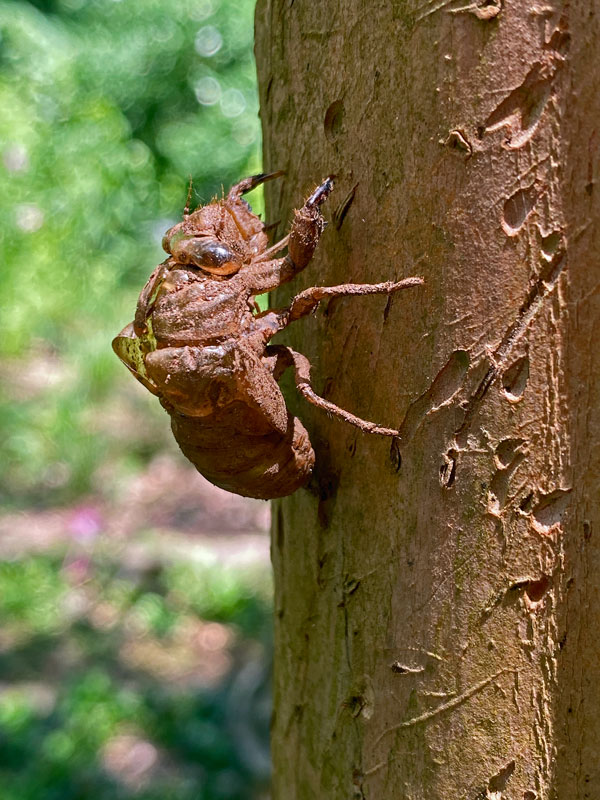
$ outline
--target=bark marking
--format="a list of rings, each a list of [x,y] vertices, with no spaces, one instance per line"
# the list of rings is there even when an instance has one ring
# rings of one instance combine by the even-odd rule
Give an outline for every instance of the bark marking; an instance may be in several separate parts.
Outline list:
[[[446,139],[441,139],[440,144],[448,147],[458,153],[462,153],[466,158],[470,158],[473,152],[473,148],[471,144],[464,133],[458,129],[455,129],[450,131]]]
[[[490,114],[484,123],[484,133],[492,132],[507,127],[508,131],[506,146],[513,150],[522,147],[533,135],[545,109],[550,96],[555,70],[550,70],[549,75],[544,62],[537,62],[533,66],[521,84],[512,91]]]
[[[531,512],[533,528],[538,532],[546,535],[550,533],[553,527],[559,525],[568,503],[571,491],[571,488],[559,488],[547,494],[543,494],[542,497]]]
[[[477,0],[477,1],[461,7],[446,9],[447,13],[457,14],[458,13],[472,13],[479,19],[485,21],[493,19],[501,13],[503,0]],[[417,18],[417,22],[420,22],[426,18],[442,10],[454,0],[441,0],[443,1],[423,12]],[[425,4],[425,7],[430,4]]]
[[[324,132],[329,141],[335,141],[341,133],[343,127],[344,113],[344,106],[342,98],[331,103],[326,112],[324,120]]]
[[[512,402],[518,402],[521,398],[527,385],[529,378],[530,365],[528,356],[523,356],[513,363],[504,371],[502,382],[506,398]]]
[[[382,739],[390,733],[425,723],[443,713],[451,710],[459,706],[495,681],[498,677],[509,672],[516,673],[514,669],[503,668],[487,678],[479,682],[451,700],[445,703],[441,704],[436,708],[392,726],[381,733],[376,739],[374,743],[376,747]]]
[[[506,331],[498,347],[489,355],[490,365],[483,378],[467,402],[464,419],[462,423],[455,433],[455,445],[460,449],[466,445],[466,438],[477,412],[487,393],[505,365],[508,358],[516,345],[541,309],[545,300],[552,292],[566,264],[566,253],[559,252],[542,270],[538,278],[530,290],[515,320]],[[446,456],[451,456],[452,444],[447,451]],[[442,467],[447,471],[445,463]]]
[[[470,365],[470,357],[467,351],[459,350],[453,352],[447,362],[438,373],[427,390],[415,401],[410,405],[399,429],[399,438],[403,441],[410,441],[428,415],[437,411],[444,406],[450,403],[462,386]]]
[[[333,214],[333,219],[336,229],[339,230],[352,203],[359,183],[356,183],[336,208]]]
[[[516,766],[515,760],[511,760],[490,779],[487,789],[486,800],[501,800],[503,791],[515,770]]]
[[[503,0],[480,0],[480,2],[472,3],[469,5],[454,9],[448,9],[447,13],[472,13],[479,19],[485,21],[493,19],[499,15],[502,9]]]
[[[501,589],[490,603],[481,611],[480,622],[485,622],[496,608],[514,603],[518,598],[522,598],[528,611],[538,611],[546,594],[553,586],[553,576],[543,572],[539,577],[535,578],[530,576],[523,577],[512,580],[509,585]]]
[[[414,667],[400,663],[399,661],[396,661],[391,664],[391,670],[396,674],[416,674],[424,672],[426,669],[422,666],[418,666]]]
[[[526,188],[520,189],[507,199],[504,204],[502,220],[502,227],[506,234],[511,237],[517,235],[520,230],[533,210],[540,194],[536,189],[534,185]]]
[[[506,505],[511,481],[514,474],[526,457],[525,453],[519,451],[508,464],[498,469],[491,478],[487,504],[488,512],[495,516],[500,517]]]
[[[497,468],[500,470],[510,467],[518,452],[526,442],[526,440],[519,438],[506,438],[499,442],[499,443],[495,449],[495,460]]]

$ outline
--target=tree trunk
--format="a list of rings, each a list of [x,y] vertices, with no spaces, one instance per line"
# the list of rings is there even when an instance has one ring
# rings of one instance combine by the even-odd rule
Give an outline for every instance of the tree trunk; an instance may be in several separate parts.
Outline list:
[[[422,274],[427,284],[392,297],[340,298],[288,332],[286,341],[311,358],[315,391],[357,415],[401,429],[401,443],[359,432],[296,399],[290,385],[289,400],[311,433],[318,463],[310,486],[274,506],[272,553],[276,588],[275,718],[273,728],[274,798],[280,800],[368,798],[374,800],[535,800],[600,797],[600,575],[598,480],[600,472],[600,358],[595,341],[600,301],[598,166],[600,74],[598,5],[591,0],[398,0],[394,2],[258,0],[256,44],[264,137],[265,169],[286,169],[285,184],[268,188],[268,218],[286,226],[292,210],[326,174],[338,176],[328,211],[330,224],[309,267],[292,285],[279,291],[278,306],[307,285],[381,281]]]

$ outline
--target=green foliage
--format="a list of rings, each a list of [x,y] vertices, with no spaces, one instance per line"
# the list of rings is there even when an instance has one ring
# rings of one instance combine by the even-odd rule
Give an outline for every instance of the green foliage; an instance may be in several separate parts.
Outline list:
[[[4,618],[8,623],[30,633],[54,633],[62,624],[60,605],[68,587],[52,562],[47,559],[31,558],[21,561],[0,563],[0,618]]]
[[[267,782],[268,720],[269,575],[265,568],[239,569],[212,564],[210,602],[202,601],[200,592],[191,598],[180,592],[202,585],[208,576],[206,565],[182,564],[155,567],[151,573],[125,571],[108,556],[89,559],[82,574],[80,558],[40,555],[5,564],[0,571],[0,628],[5,632],[0,657],[0,800],[164,800],[250,800],[262,796]],[[219,634],[208,639],[209,654],[220,671],[217,677],[203,677],[196,638],[213,625]],[[171,675],[162,662],[175,647],[177,651]],[[110,608],[114,616],[102,618],[100,610]],[[138,776],[135,767],[149,758]],[[257,763],[256,752],[263,754],[264,763]]]
[[[173,446],[159,404],[131,379],[110,350],[110,340],[132,317],[138,292],[162,254],[162,232],[181,216],[192,175],[195,203],[205,202],[240,177],[259,171],[259,132],[252,46],[253,0],[35,0],[0,0],[0,256],[0,318],[0,501],[6,506],[67,504],[86,492],[100,495],[105,506],[159,450]],[[250,800],[265,790],[266,770],[245,754],[246,741],[267,752],[268,701],[269,583],[264,573],[204,563],[156,564],[149,570],[122,567],[121,553],[96,557],[74,540],[60,556],[26,556],[0,565],[0,800]],[[157,759],[144,780],[135,776],[141,753]],[[257,710],[244,673],[250,664],[259,671],[252,690],[263,705]]]
[[[253,0],[189,0],[148,0],[142,4],[127,0],[47,0],[35,4],[0,1],[0,174],[3,186],[0,195],[0,309],[3,335],[0,339],[0,460],[6,471],[0,482],[4,501],[64,501],[94,487],[94,476],[104,463],[116,471],[134,468],[164,444],[145,440],[138,449],[123,431],[140,414],[151,428],[156,415],[132,388],[121,402],[131,410],[121,423],[103,424],[117,386],[129,379],[110,351],[110,340],[132,316],[137,294],[161,254],[160,241],[163,231],[182,214],[189,175],[193,176],[196,202],[205,201],[239,177],[259,170],[259,135],[252,43]]]
[[[170,595],[177,600],[178,605],[202,617],[223,621],[230,620],[242,629],[246,635],[252,636],[265,635],[264,624],[268,617],[266,612],[271,609],[271,585],[266,581],[262,570],[251,569],[243,570],[231,568],[217,567],[215,563],[197,564],[175,564],[165,570],[165,583]]]

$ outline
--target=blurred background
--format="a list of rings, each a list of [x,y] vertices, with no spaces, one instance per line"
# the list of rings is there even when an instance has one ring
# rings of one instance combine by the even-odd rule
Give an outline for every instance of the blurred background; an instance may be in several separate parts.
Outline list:
[[[0,506],[0,800],[195,800],[268,798],[268,753],[271,585],[268,558],[268,504],[240,499],[210,486],[183,459],[170,435],[168,416],[113,356],[109,341],[132,318],[138,293],[161,255],[161,234],[181,216],[191,175],[196,205],[206,202],[240,177],[260,171],[260,139],[253,53],[253,0],[41,0],[0,2]],[[256,212],[261,210],[261,196],[249,198]]]

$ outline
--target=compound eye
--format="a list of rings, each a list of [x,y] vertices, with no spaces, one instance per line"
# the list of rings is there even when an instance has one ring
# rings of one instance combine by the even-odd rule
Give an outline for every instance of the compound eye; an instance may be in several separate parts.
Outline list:
[[[217,240],[200,238],[187,240],[182,248],[192,263],[206,271],[219,275],[230,275],[238,272],[242,265],[239,255],[235,253],[222,243]]]

